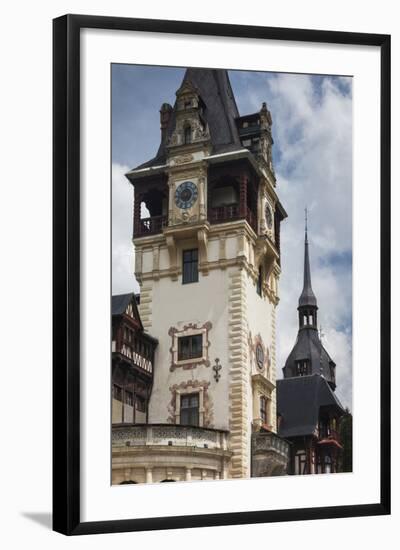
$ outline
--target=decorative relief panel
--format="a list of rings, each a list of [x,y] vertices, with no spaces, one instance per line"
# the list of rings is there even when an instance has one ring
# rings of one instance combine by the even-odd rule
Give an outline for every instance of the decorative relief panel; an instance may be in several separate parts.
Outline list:
[[[249,332],[249,347],[251,360],[254,367],[254,371],[264,374],[266,378],[270,379],[271,373],[271,361],[270,352],[269,348],[265,345],[260,334],[256,335],[253,339],[251,332]]]

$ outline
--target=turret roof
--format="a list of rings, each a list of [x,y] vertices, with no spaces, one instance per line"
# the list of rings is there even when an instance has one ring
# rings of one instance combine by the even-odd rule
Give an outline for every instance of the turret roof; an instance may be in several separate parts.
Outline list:
[[[209,127],[212,150],[213,154],[246,149],[242,147],[235,121],[239,114],[227,70],[217,69],[187,68],[180,88],[189,83],[198,93],[205,105],[203,116]],[[175,104],[168,125],[166,133],[167,139],[161,142],[155,157],[135,168],[135,170],[164,164],[166,160],[166,142],[175,129],[176,119],[176,102]]]

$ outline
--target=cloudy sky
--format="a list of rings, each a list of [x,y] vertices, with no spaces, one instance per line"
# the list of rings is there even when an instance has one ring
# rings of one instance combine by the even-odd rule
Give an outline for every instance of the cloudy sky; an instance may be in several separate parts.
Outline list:
[[[343,404],[351,408],[352,390],[351,372],[352,362],[352,94],[352,79],[345,77],[320,76],[234,71],[228,71],[240,114],[258,111],[263,101],[267,102],[273,118],[273,155],[277,181],[277,192],[289,216],[281,225],[282,276],[280,282],[280,303],[278,308],[277,347],[278,377],[297,336],[297,301],[302,289],[304,240],[304,209],[307,205],[313,290],[317,297],[325,347],[337,365],[337,393]],[[112,258],[113,294],[139,290],[133,274],[132,219],[132,188],[124,177],[127,170],[153,157],[160,142],[159,109],[163,102],[173,103],[185,69],[135,66],[131,65],[113,65],[112,76],[112,232]]]

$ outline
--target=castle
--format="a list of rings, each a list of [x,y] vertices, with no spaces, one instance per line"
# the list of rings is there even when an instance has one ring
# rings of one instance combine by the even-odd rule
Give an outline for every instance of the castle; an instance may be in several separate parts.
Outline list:
[[[318,384],[328,384],[318,395],[334,390],[334,363],[317,343],[316,306],[306,282],[299,308],[300,329],[322,354],[321,371],[314,358],[293,352],[286,363],[277,410],[276,311],[279,302],[280,252],[280,225],[287,215],[278,196],[272,157],[271,115],[265,103],[254,113],[240,117],[226,70],[187,69],[173,107],[165,102],[160,109],[161,140],[156,156],[125,174],[134,189],[133,241],[135,250],[135,276],[140,286],[140,295],[128,294],[113,297],[112,374],[112,484],[238,478],[317,472],[317,466],[303,468],[304,454],[316,465],[330,457],[336,465],[334,452],[315,453],[317,443],[323,437],[318,434],[319,409],[309,441],[303,449],[304,434],[297,435],[289,389],[292,380],[318,379]],[[340,417],[342,407],[326,398],[323,407],[327,441],[324,449],[331,449],[334,422]],[[309,274],[308,247],[306,243],[307,267]]]

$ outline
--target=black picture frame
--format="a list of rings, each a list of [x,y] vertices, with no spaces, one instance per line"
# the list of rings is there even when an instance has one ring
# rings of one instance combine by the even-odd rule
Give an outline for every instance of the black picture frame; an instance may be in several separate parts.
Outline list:
[[[53,20],[53,149],[53,307],[53,530],[68,535],[258,523],[380,515],[390,514],[390,35],[236,25],[78,15],[66,15]],[[381,297],[381,350],[380,387],[381,408],[380,475],[381,493],[379,502],[368,504],[266,511],[260,511],[90,522],[81,522],[80,515],[80,182],[80,30],[88,28],[245,38],[251,38],[369,46],[378,46],[381,52],[381,157],[380,180],[381,208]]]

